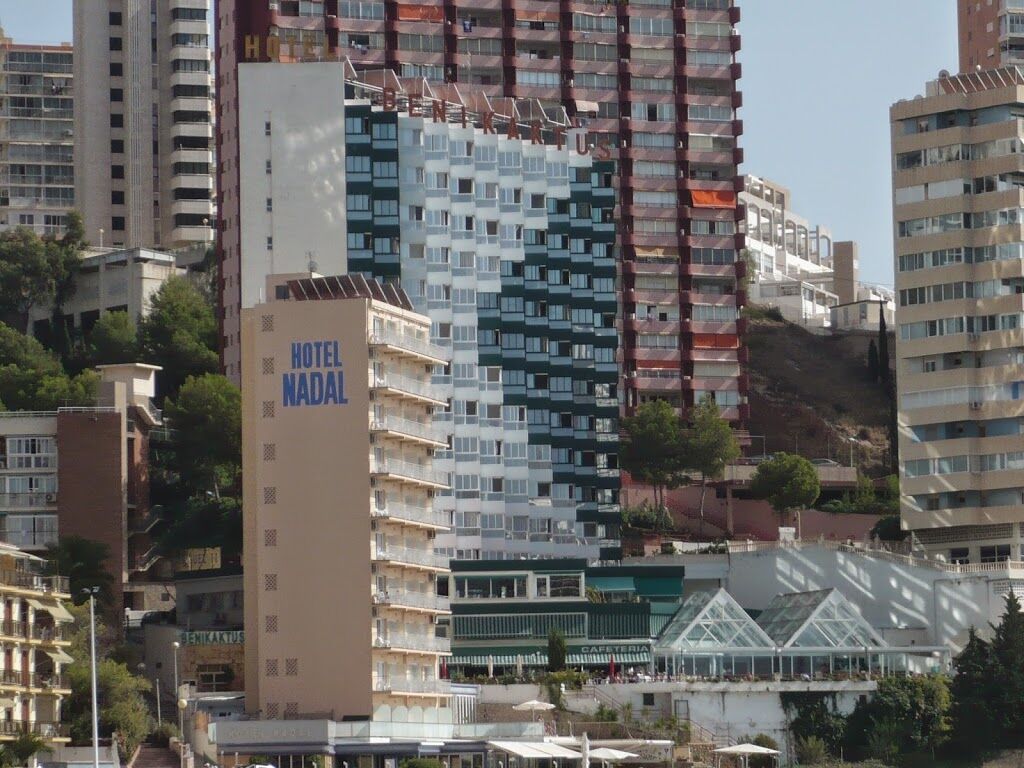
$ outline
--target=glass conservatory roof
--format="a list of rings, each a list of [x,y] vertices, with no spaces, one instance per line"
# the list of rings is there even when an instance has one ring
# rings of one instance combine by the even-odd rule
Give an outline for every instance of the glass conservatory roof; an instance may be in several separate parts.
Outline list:
[[[723,588],[713,592],[698,592],[689,597],[665,626],[656,641],[657,648],[662,651],[683,651],[765,648],[774,647],[771,639]]]
[[[836,589],[809,592],[783,594],[775,597],[766,609],[758,616],[757,625],[779,646],[785,648],[844,648],[885,647],[886,643],[860,615],[850,602]]]

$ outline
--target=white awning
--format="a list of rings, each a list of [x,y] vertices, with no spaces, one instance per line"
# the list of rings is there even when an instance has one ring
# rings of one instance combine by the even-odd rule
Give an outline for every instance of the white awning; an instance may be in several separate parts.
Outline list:
[[[70,664],[75,660],[67,653],[61,649],[41,649],[55,662],[65,664]]]
[[[717,754],[746,755],[779,755],[779,751],[748,743],[716,749],[712,751]]]
[[[577,112],[588,113],[598,113],[599,106],[597,102],[587,100],[577,99],[576,102],[576,106]]]
[[[521,758],[534,759],[548,759],[552,758],[571,759],[581,759],[581,754],[549,742],[492,741],[487,743],[493,748]]]
[[[30,598],[26,600],[33,608],[50,613],[56,622],[71,622],[75,620],[73,616],[61,603],[45,603],[36,599]]]

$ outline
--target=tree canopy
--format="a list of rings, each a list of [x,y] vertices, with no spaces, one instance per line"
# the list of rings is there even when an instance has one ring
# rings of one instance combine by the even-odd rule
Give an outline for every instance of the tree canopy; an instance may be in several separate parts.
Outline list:
[[[759,465],[751,481],[751,493],[756,497],[766,499],[772,507],[780,516],[789,510],[808,507],[816,501],[820,493],[820,484],[816,469],[810,461],[798,455],[783,453],[777,453],[769,460]]]
[[[6,324],[0,323],[0,402],[6,410],[51,410],[64,405],[94,405],[98,375],[92,371],[86,371],[74,377],[68,376],[55,356],[44,348],[39,342]]]
[[[92,365],[100,365],[137,362],[140,358],[137,329],[127,312],[117,311],[103,314],[93,326],[88,335],[87,357]]]
[[[682,432],[680,442],[683,465],[701,475],[701,491],[699,509],[701,523],[703,523],[707,481],[721,478],[727,465],[740,456],[740,448],[732,429],[727,421],[721,417],[718,405],[710,396],[705,395],[692,411],[690,427]]]
[[[219,498],[222,489],[236,489],[241,468],[241,394],[239,388],[220,374],[206,374],[187,378],[174,399],[165,401],[165,410],[173,429],[171,441],[173,452],[171,466],[186,486],[199,492],[210,491]]]
[[[623,467],[639,482],[652,486],[655,496],[655,505],[661,512],[664,508],[664,490],[678,487],[687,480],[681,448],[682,424],[671,405],[662,400],[655,400],[640,405],[634,416],[623,418],[622,425],[625,437],[620,448],[620,455]]]
[[[186,278],[175,276],[167,280],[151,299],[150,313],[140,323],[139,332],[142,351],[146,362],[162,366],[163,370],[158,375],[158,391],[162,397],[173,397],[188,378],[216,372],[219,367],[217,348],[217,322],[211,305],[204,295]]]
[[[104,543],[77,536],[61,536],[56,544],[49,545],[47,549],[47,568],[49,573],[62,575],[69,577],[70,589],[73,599],[80,603],[83,599],[83,589],[99,587],[97,602],[104,607],[109,606],[112,596],[113,577],[106,568],[106,563],[110,557],[109,547]]]

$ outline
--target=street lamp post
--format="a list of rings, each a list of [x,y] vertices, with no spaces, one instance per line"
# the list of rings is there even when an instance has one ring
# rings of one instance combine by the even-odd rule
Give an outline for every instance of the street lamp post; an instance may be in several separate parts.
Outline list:
[[[183,698],[179,698],[177,701],[177,706],[179,713],[179,755],[180,767],[184,768],[185,762],[185,741],[183,737],[183,718],[184,712],[187,707],[187,701]]]
[[[850,437],[846,438],[849,443],[849,451],[850,453],[849,466],[852,467],[854,466],[854,449],[857,442],[856,438]]]
[[[88,594],[90,609],[90,627],[91,677],[92,728],[93,752],[93,768],[99,768],[98,714],[97,675],[96,648],[95,598],[99,590],[98,586],[82,589],[83,594]]]
[[[173,661],[174,683],[175,700],[180,702],[180,691],[178,673],[178,652],[180,648],[180,642],[175,641],[172,643],[173,651]],[[178,720],[179,728],[179,738],[183,738],[183,710],[179,704],[178,708],[179,712]]]
[[[160,680],[158,674],[154,679],[155,684],[156,706],[157,710],[158,724],[162,724],[162,719],[160,695]],[[141,676],[145,676],[146,666],[144,662],[139,662],[138,667]]]

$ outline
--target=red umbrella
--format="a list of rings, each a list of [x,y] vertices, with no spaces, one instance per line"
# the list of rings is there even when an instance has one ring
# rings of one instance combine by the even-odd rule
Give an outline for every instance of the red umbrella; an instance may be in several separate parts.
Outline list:
[[[609,659],[609,679],[614,680],[615,676],[615,662],[614,655],[611,655]]]
[[[447,662],[445,658],[442,658],[440,665],[440,677],[443,679],[447,679],[448,675],[447,666]]]

